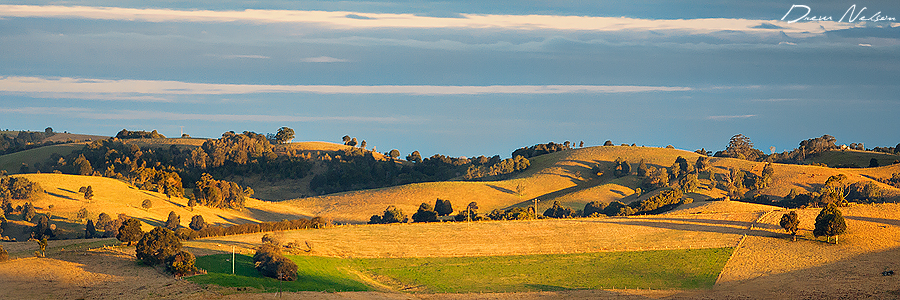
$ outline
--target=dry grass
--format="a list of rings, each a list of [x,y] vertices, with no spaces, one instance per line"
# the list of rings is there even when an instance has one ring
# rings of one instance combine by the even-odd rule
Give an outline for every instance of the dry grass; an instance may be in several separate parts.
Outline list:
[[[228,225],[251,222],[274,221],[311,216],[296,208],[281,204],[248,199],[246,203],[246,208],[240,211],[228,209],[218,209],[198,206],[192,209],[188,207],[186,198],[167,198],[164,194],[137,189],[122,181],[103,177],[55,174],[27,174],[22,176],[38,183],[44,188],[46,194],[32,201],[38,213],[51,213],[54,217],[54,222],[64,222],[79,223],[76,216],[78,210],[85,207],[90,213],[90,218],[95,220],[102,211],[114,217],[120,213],[140,219],[144,224],[145,231],[165,223],[171,210],[181,216],[181,225],[187,227],[193,215],[201,215],[208,224]],[[92,186],[94,197],[88,202],[78,190],[81,186]],[[152,200],[152,207],[148,210],[141,207],[141,202],[146,199]],[[23,200],[14,200],[14,205],[23,204]]]
[[[334,226],[326,229],[279,232],[274,235],[285,242],[298,242],[305,251],[307,242],[311,248],[310,255],[341,257],[445,257],[501,255],[583,253],[603,251],[615,251],[733,247],[752,222],[770,206],[730,202],[730,209],[720,204],[715,210],[719,213],[675,213],[657,216],[610,218],[558,219],[523,221],[493,221],[479,222]],[[263,233],[189,241],[185,244],[199,253],[216,253],[220,251],[230,251],[232,245],[245,254],[260,243]]]

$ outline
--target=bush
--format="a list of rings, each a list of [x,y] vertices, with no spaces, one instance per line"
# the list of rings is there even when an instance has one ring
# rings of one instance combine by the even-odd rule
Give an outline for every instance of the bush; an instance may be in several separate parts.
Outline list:
[[[613,201],[604,209],[603,213],[608,216],[626,216],[634,214],[634,210],[630,207],[626,205],[619,201]]]
[[[274,278],[285,281],[294,281],[297,277],[297,265],[283,256],[279,247],[276,246],[269,243],[265,243],[259,247],[253,257],[255,268],[264,276]]]
[[[149,210],[152,206],[152,203],[150,199],[145,199],[144,201],[143,199],[142,205],[141,203],[142,208]]]
[[[195,273],[197,270],[195,266],[195,256],[189,252],[181,250],[176,253],[166,258],[165,261],[166,269],[170,272],[177,276],[181,276],[188,275]]]
[[[791,234],[794,240],[796,240],[796,235],[799,229],[799,219],[798,215],[795,210],[790,212],[783,215],[780,221],[781,227]]]
[[[85,239],[92,238],[97,235],[96,231],[96,227],[94,225],[93,220],[88,220],[85,231]]]
[[[141,241],[144,233],[141,229],[141,222],[136,219],[132,218],[127,218],[121,225],[118,229],[118,233],[115,237],[122,242],[127,243],[129,247],[134,242]]]

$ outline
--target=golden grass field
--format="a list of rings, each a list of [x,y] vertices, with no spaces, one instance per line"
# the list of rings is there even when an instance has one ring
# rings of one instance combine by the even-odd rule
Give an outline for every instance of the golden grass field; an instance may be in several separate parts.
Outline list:
[[[310,216],[297,208],[277,203],[272,203],[248,198],[244,210],[219,209],[199,206],[192,209],[187,206],[187,199],[178,197],[169,199],[164,194],[137,189],[124,182],[114,179],[101,177],[58,174],[27,174],[12,176],[22,176],[38,183],[44,188],[46,194],[39,198],[31,201],[39,213],[52,213],[54,223],[59,223],[61,227],[67,225],[81,231],[84,223],[76,219],[77,211],[84,207],[90,212],[89,217],[95,220],[100,213],[104,212],[115,218],[117,214],[122,213],[139,219],[143,222],[145,231],[165,223],[168,217],[169,212],[173,211],[181,217],[181,226],[188,226],[193,215],[201,215],[208,224],[226,225],[265,221],[279,221],[285,219],[293,219]],[[84,199],[83,194],[78,193],[79,188],[88,185],[92,187],[95,196],[89,201]],[[141,203],[146,199],[151,200],[152,206],[149,210],[142,208]],[[14,205],[23,204],[25,200],[13,200]],[[15,235],[5,231],[4,235]]]
[[[539,212],[547,208],[556,200],[575,209],[582,209],[585,203],[592,201],[612,202],[617,200],[627,202],[647,197],[632,197],[635,188],[640,187],[640,181],[632,175],[616,179],[609,173],[599,177],[590,175],[590,169],[597,164],[611,168],[612,163],[619,157],[625,158],[635,167],[642,158],[649,166],[670,167],[678,156],[683,156],[690,162],[695,161],[699,154],[682,150],[658,148],[618,146],[584,148],[552,153],[534,158],[531,167],[513,178],[500,181],[470,182],[455,181],[420,183],[370,190],[356,191],[289,200],[284,203],[299,207],[312,214],[328,217],[341,222],[365,223],[373,214],[380,214],[388,205],[394,205],[410,215],[424,202],[431,204],[438,198],[450,200],[455,209],[460,209],[470,202],[477,202],[481,212],[529,204],[533,198],[540,200]],[[875,168],[841,169],[813,166],[774,164],[775,173],[769,188],[763,189],[760,193],[780,198],[788,194],[793,188],[803,192],[817,191],[831,175],[842,174],[848,175],[848,182],[870,181],[874,178],[889,178],[893,173],[900,172],[900,164]],[[727,174],[731,167],[758,174],[762,173],[765,163],[726,158],[711,158],[712,172],[718,174]],[[698,200],[721,197],[726,193],[716,187],[712,181],[701,177],[701,189],[688,196]],[[888,197],[900,197],[900,190],[882,183],[875,183],[883,189]],[[518,185],[525,187],[523,194],[519,195],[515,192]]]
[[[802,236],[794,243],[777,224],[785,210],[776,207],[729,201],[702,201],[721,196],[723,192],[704,179],[698,192],[687,195],[696,201],[657,216],[517,221],[372,225],[338,225],[318,230],[303,230],[272,233],[283,241],[309,245],[310,255],[341,257],[425,257],[470,256],[729,247],[740,244],[713,289],[693,291],[626,291],[620,290],[487,294],[312,293],[292,293],[285,296],[305,298],[336,299],[627,299],[665,298],[678,299],[814,298],[833,299],[863,298],[894,299],[900,297],[898,277],[880,276],[881,271],[900,269],[900,204],[855,205],[842,209],[849,229],[836,246],[810,236],[817,209],[800,210]],[[179,214],[185,227],[193,214],[202,214],[208,223],[229,224],[322,216],[341,222],[361,223],[390,205],[397,205],[410,216],[421,202],[433,203],[436,198],[451,200],[456,210],[475,200],[483,213],[540,198],[543,210],[554,199],[579,210],[587,201],[631,201],[639,198],[632,195],[640,183],[635,177],[592,176],[589,171],[596,163],[609,167],[617,157],[627,158],[635,167],[642,157],[649,165],[669,167],[679,155],[693,162],[698,154],[675,149],[614,146],[576,149],[535,157],[530,169],[507,180],[482,182],[457,181],[422,183],[275,202],[248,200],[246,209],[239,211],[199,207],[189,212],[184,198],[167,199],[163,194],[136,189],[121,181],[99,177],[53,174],[21,174],[41,184],[48,194],[34,202],[39,213],[49,211],[60,220],[73,220],[76,211],[85,206],[94,220],[99,212],[124,213],[141,219],[147,226],[163,224],[170,210]],[[133,247],[104,247],[92,250],[64,250],[70,242],[52,241],[50,259],[23,258],[0,264],[0,288],[14,298],[37,299],[119,298],[250,299],[272,298],[272,294],[234,294],[234,290],[201,287],[173,279],[160,270],[135,265]],[[888,177],[900,171],[900,165],[853,169],[776,164],[772,184],[760,193],[781,198],[794,188],[804,191],[816,191],[830,175],[846,174],[850,183]],[[228,252],[233,245],[244,254],[260,243],[262,233],[186,241],[185,246],[198,255]],[[759,174],[765,164],[727,158],[712,158],[713,173],[726,173],[731,167]],[[36,248],[35,242],[1,244],[17,257],[26,256]],[[325,151],[340,144],[290,143],[300,151]],[[84,185],[92,185],[96,196],[88,203],[76,191]],[[878,183],[890,197],[900,196],[900,190]],[[139,206],[144,199],[151,199],[153,206],[149,211]],[[523,195],[514,192],[519,184],[525,187]],[[15,289],[31,283],[36,289]]]

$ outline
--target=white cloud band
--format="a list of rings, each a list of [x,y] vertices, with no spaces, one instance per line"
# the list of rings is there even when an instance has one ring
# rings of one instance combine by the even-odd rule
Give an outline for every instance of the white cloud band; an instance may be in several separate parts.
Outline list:
[[[373,86],[353,85],[344,86],[334,85],[263,85],[195,83],[175,81],[89,79],[69,78],[52,78],[8,76],[0,78],[0,93],[8,93],[41,96],[52,95],[52,98],[67,98],[92,99],[111,99],[118,96],[125,100],[142,101],[140,96],[151,95],[217,95],[240,94],[275,93],[357,94],[397,94],[420,95],[468,95],[491,94],[557,94],[580,93],[618,93],[691,91],[689,87],[643,86],[570,85],[511,85],[465,86],[409,85],[377,85]],[[149,98],[148,101],[159,101],[159,98]]]
[[[799,33],[820,33],[826,31],[860,26],[861,23],[852,23],[828,21],[787,23],[786,21],[713,18],[701,19],[642,19],[619,17],[563,16],[551,15],[499,15],[461,14],[459,18],[446,18],[400,14],[332,11],[258,10],[249,9],[241,11],[179,10],[168,9],[66,6],[0,5],[0,17],[78,18],[108,20],[156,22],[227,22],[270,23],[310,23],[343,28],[496,28],[518,30],[537,30],[542,29],[584,31],[654,30],[681,30],[696,33],[705,33],[729,30],[740,31],[757,31]]]

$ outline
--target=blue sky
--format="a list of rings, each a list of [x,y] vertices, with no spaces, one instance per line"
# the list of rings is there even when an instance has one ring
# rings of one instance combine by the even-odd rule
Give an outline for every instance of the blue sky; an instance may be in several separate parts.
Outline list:
[[[658,1],[621,4],[608,1],[514,1],[471,4],[467,1],[251,1],[1,1],[0,6],[0,128],[41,130],[49,125],[59,131],[111,135],[120,130],[157,130],[168,136],[177,136],[181,129],[194,137],[217,137],[227,130],[269,133],[284,125],[295,129],[298,140],[339,141],[344,134],[360,138],[383,152],[396,148],[404,154],[417,150],[427,156],[436,153],[459,156],[510,154],[515,148],[550,141],[584,141],[587,146],[605,142],[715,150],[723,149],[731,135],[743,133],[765,152],[772,145],[779,151],[795,148],[800,140],[831,134],[842,144],[863,142],[867,147],[896,145],[900,140],[897,128],[900,109],[900,5],[895,1],[809,3],[810,16],[832,17],[833,21],[788,21],[802,16],[802,9],[781,20],[794,3],[778,1]],[[855,11],[868,19],[880,12],[878,21],[838,21],[854,3]]]

